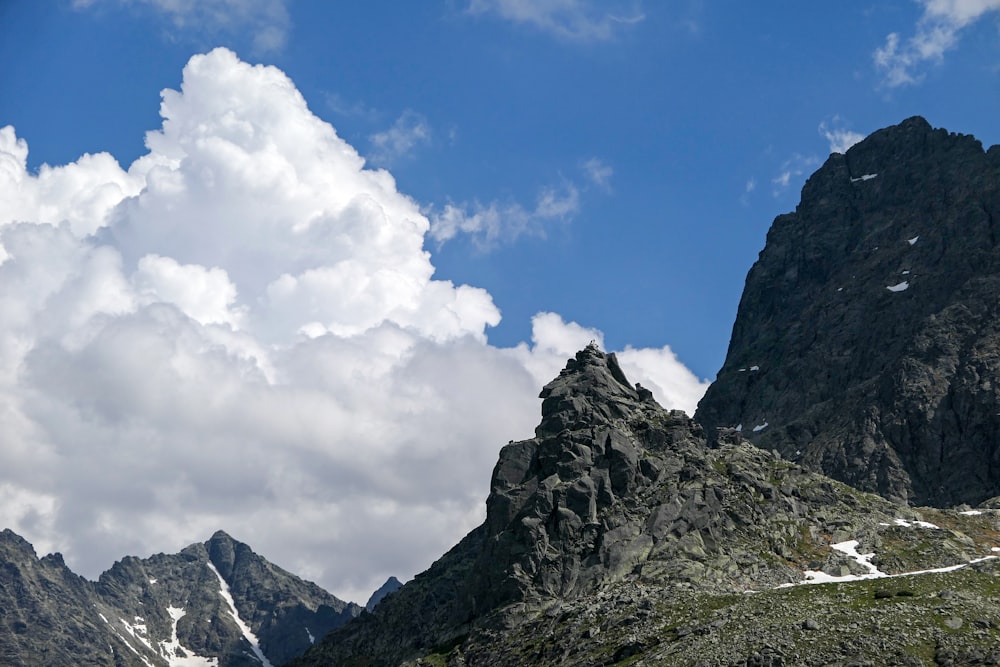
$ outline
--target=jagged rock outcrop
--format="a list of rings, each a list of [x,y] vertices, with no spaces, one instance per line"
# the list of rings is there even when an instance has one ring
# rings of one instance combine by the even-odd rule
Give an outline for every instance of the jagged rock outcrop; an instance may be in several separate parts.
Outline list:
[[[314,640],[361,613],[361,607],[343,602],[316,586],[278,568],[220,530],[207,542],[190,545],[178,554],[158,554],[146,559],[125,557],[92,583],[70,572],[58,554],[39,559],[30,544],[7,529],[0,536],[0,665],[215,665],[219,667],[282,665],[308,648]]]
[[[534,438],[505,445],[494,470],[485,522],[427,570],[362,617],[336,630],[292,665],[388,665],[411,664],[488,665],[525,664],[609,664],[652,650],[663,627],[650,625],[649,636],[618,644],[619,632],[601,635],[602,623],[634,613],[646,618],[668,601],[724,596],[801,581],[807,568],[838,575],[863,574],[866,568],[829,545],[854,538],[867,548],[892,543],[900,520],[918,516],[876,495],[862,493],[739,440],[735,433],[718,448],[710,448],[699,426],[681,412],[663,410],[646,391],[631,387],[614,358],[590,346],[568,361],[565,370],[542,390],[542,419]],[[941,529],[935,559],[962,563],[989,548],[955,531]],[[891,566],[900,570],[913,569],[920,550],[892,549]],[[533,629],[567,632],[553,648],[539,652]]]
[[[712,435],[718,427],[735,427],[757,444],[855,486],[903,502],[948,506],[964,502],[975,504],[1000,493],[1000,223],[1000,146],[986,151],[975,138],[934,128],[917,116],[873,134],[843,154],[833,154],[805,184],[797,210],[775,219],[758,261],[749,272],[725,363],[701,402],[695,417]]]

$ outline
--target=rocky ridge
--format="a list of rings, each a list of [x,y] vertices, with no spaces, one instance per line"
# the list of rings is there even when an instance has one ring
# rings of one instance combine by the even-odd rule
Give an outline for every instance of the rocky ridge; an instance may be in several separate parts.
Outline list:
[[[735,428],[759,445],[850,484],[904,502],[941,506],[981,502],[1000,493],[1000,301],[1000,145],[986,151],[974,137],[932,128],[924,119],[916,117],[874,133],[842,154],[833,154],[806,183],[796,211],[776,217],[762,252],[747,277],[726,360],[698,407],[696,418],[713,437],[717,427]]]
[[[509,664],[600,665],[628,661],[635,664],[728,664],[750,659],[765,636],[756,631],[761,623],[745,623],[741,643],[721,645],[711,630],[714,610],[725,609],[736,619],[741,604],[769,606],[776,597],[797,595],[781,586],[802,583],[808,577],[850,577],[871,574],[867,566],[844,551],[841,543],[856,540],[857,549],[876,551],[882,575],[967,563],[979,557],[986,578],[996,573],[991,548],[1000,544],[995,515],[946,512],[934,517],[949,525],[917,530],[926,513],[902,507],[876,495],[863,493],[742,441],[737,433],[725,432],[718,448],[709,447],[701,428],[682,412],[664,410],[641,386],[631,387],[614,358],[590,346],[568,361],[565,370],[542,390],[542,419],[533,438],[504,446],[493,474],[485,522],[427,570],[384,601],[372,612],[333,632],[292,665],[504,665]],[[1000,624],[996,612],[983,612],[994,623]],[[688,651],[689,661],[668,658]]]
[[[191,545],[175,555],[158,554],[146,559],[125,557],[93,582],[72,573],[58,554],[38,558],[30,544],[7,529],[0,536],[0,665],[107,665],[122,666],[197,665],[221,667],[281,665],[307,649],[313,641],[362,612],[360,607],[341,601],[315,585],[291,575],[253,552],[248,546],[219,531],[209,541]]]

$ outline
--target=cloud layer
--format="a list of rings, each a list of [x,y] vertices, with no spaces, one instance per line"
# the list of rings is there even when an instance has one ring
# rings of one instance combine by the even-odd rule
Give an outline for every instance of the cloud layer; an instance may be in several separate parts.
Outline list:
[[[487,333],[501,315],[487,291],[432,278],[435,271],[423,242],[433,227],[416,202],[398,191],[388,171],[368,169],[358,153],[310,110],[293,83],[277,68],[248,65],[224,48],[190,59],[179,91],[163,90],[161,128],[146,135],[148,153],[124,170],[109,154],[87,155],[70,164],[27,171],[28,144],[10,127],[0,129],[0,428],[0,525],[20,531],[43,551],[62,550],[73,567],[92,577],[121,555],[173,551],[222,527],[283,566],[313,579],[341,596],[362,600],[391,573],[406,578],[423,568],[481,520],[490,471],[502,442],[530,436],[538,415],[537,393],[574,351],[602,334],[545,312],[534,317],[532,342],[505,349],[489,345]],[[706,387],[666,348],[621,351],[623,368],[668,406],[692,410]],[[530,213],[493,209],[499,229],[531,217],[565,216],[576,204],[572,194],[553,193]]]

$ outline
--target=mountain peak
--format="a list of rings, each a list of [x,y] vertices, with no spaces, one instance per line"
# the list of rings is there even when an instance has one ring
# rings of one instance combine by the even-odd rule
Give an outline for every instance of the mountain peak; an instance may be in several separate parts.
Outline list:
[[[236,542],[236,540],[223,530],[219,529],[212,535],[209,541],[210,543],[219,541]]]
[[[947,506],[964,502],[975,504],[1000,493],[1000,459],[995,434],[1000,431],[998,367],[1000,323],[995,296],[1000,286],[1000,151],[985,151],[977,138],[933,127],[922,117],[912,117],[897,125],[878,130],[842,154],[833,154],[806,183],[796,211],[776,217],[760,256],[748,274],[726,360],[699,405],[695,418],[711,432],[723,427],[737,427],[753,442],[850,484],[902,502]]]
[[[568,428],[572,429],[581,424],[593,424],[595,420],[606,423],[618,418],[626,417],[632,410],[644,401],[652,401],[651,393],[637,385],[634,389],[622,370],[614,353],[606,354],[593,342],[567,361],[566,365],[556,378],[544,386],[539,396],[543,400],[541,409],[542,419],[536,430],[536,436],[554,435]]]
[[[237,561],[237,557],[245,552],[249,555],[254,554],[248,546],[234,539],[222,530],[217,530],[205,545],[209,561],[213,564],[224,579],[230,582]]]
[[[396,591],[404,585],[394,576],[390,576],[370,597],[365,605],[365,609],[370,612],[374,610],[377,605],[388,595]]]

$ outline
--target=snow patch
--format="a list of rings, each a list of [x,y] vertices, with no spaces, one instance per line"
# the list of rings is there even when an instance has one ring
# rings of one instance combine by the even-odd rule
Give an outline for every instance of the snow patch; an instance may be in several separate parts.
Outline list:
[[[144,644],[150,651],[155,651],[148,639],[148,629],[142,616],[134,616],[134,624],[130,624],[123,618],[119,619],[122,624],[130,635]]]
[[[960,511],[959,514],[967,516],[977,516],[983,514],[983,512],[979,510],[969,510],[965,511]]]
[[[968,562],[944,567],[913,571],[896,574],[890,574],[882,572],[870,561],[875,557],[875,553],[861,554],[856,550],[859,543],[856,539],[830,545],[833,549],[840,551],[869,571],[865,574],[836,576],[820,571],[805,570],[802,582],[781,584],[778,588],[784,588],[799,585],[829,583],[839,583],[874,579],[879,578],[894,578],[927,574],[952,572],[965,567],[969,565],[998,558],[995,554],[973,559]],[[897,523],[901,521],[908,525],[925,524],[921,527],[931,527],[937,529],[938,527],[926,522],[906,522],[900,519],[895,519]],[[1000,551],[1000,547],[994,547],[990,550],[996,552]]]
[[[198,656],[181,645],[177,635],[177,628],[178,622],[186,613],[185,609],[168,606],[166,611],[172,620],[171,637],[169,641],[159,641],[160,654],[167,660],[169,667],[218,667],[218,658],[209,658]]]
[[[207,565],[218,578],[220,585],[220,594],[228,604],[230,613],[235,621],[241,632],[250,645],[254,655],[261,663],[265,667],[273,667],[260,648],[258,639],[247,623],[242,620],[237,610],[228,585],[221,575],[212,563],[208,561]]]
[[[939,526],[929,522],[918,520],[910,522],[902,519],[895,519],[895,524],[906,527],[916,526],[918,527],[930,529],[939,529]]]
[[[122,633],[117,630],[103,614],[99,613],[100,618],[113,629],[112,630],[121,642],[133,653],[141,660],[146,667],[154,667],[151,662],[136,649],[126,638]],[[127,623],[124,619],[120,619],[127,631],[135,637],[136,636],[132,629],[134,627]],[[146,641],[140,637],[139,639],[151,650],[153,650]],[[109,643],[109,648],[114,652],[113,648]],[[135,617],[140,620],[142,617]],[[143,624],[143,629],[146,629]]]
[[[908,281],[904,281],[895,285],[887,286],[887,289],[892,292],[896,292],[896,293],[904,291],[908,289],[909,285]]]
[[[875,173],[870,174],[866,174],[856,178],[849,178],[852,183],[858,182],[862,182],[870,180],[875,178],[879,174]]]
[[[833,549],[840,551],[857,562],[861,566],[869,570],[869,574],[873,576],[888,576],[887,574],[880,571],[871,561],[875,556],[874,552],[867,554],[860,554],[857,550],[859,543],[857,539],[847,541],[831,545]]]
[[[150,578],[148,583],[152,585],[157,583],[157,579],[155,578]]]
[[[751,366],[749,370],[753,372],[759,371],[760,369],[761,368],[757,365],[753,365],[755,366]]]
[[[756,433],[761,431],[768,427],[769,423],[765,421],[761,424],[759,424],[753,427],[752,431]]]
[[[913,245],[918,241],[920,237],[918,235],[907,240],[907,243],[912,246]]]
[[[308,628],[304,628],[308,637],[310,644],[314,644],[315,642],[315,638]]]

